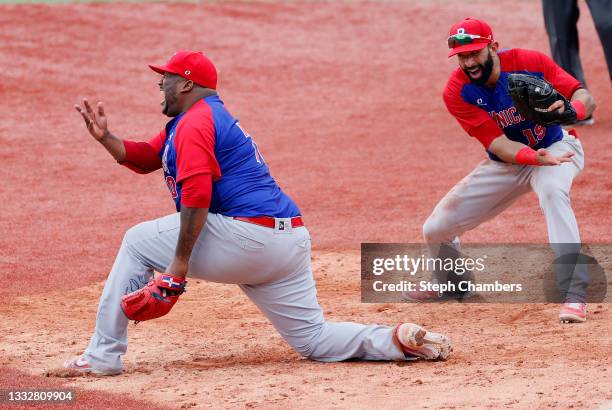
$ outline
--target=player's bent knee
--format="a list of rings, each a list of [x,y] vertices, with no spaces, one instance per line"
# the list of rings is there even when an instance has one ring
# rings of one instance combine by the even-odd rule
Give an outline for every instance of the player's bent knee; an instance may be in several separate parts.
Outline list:
[[[152,228],[151,224],[155,224],[155,221],[146,221],[148,222],[143,222],[133,226],[127,230],[124,236],[123,240],[126,244],[131,245],[135,244],[140,240],[149,236],[150,236],[150,232]]]
[[[318,360],[323,355],[322,350],[326,350],[323,345],[328,333],[328,326],[324,323],[319,324],[321,325],[311,327],[307,332],[296,334],[290,336],[286,335],[284,337],[288,344],[299,354],[303,357],[313,360]]]
[[[546,187],[538,192],[538,197],[541,205],[553,204],[560,203],[569,203],[569,193],[562,188],[552,185]]]
[[[436,227],[435,222],[433,222],[431,216],[425,221],[422,228],[423,234],[423,238],[424,238],[426,242],[431,242],[433,237],[434,236],[436,231],[435,229]]]
[[[455,236],[449,228],[450,224],[445,223],[442,218],[432,214],[426,221],[423,226],[423,236],[426,242],[428,243],[447,242]]]
[[[306,358],[311,359],[313,355],[314,351],[314,350],[311,345],[305,345],[297,346],[293,345],[292,348],[299,354],[303,357]]]
[[[125,233],[123,238],[124,242],[128,243],[129,244],[134,242],[138,237],[139,233],[141,229],[138,227],[142,224],[137,224],[128,229]]]
[[[324,361],[326,362],[331,361],[327,355],[323,354],[322,349],[318,348],[317,344],[311,344],[299,347],[293,346],[294,350],[298,353],[303,357],[315,361]]]

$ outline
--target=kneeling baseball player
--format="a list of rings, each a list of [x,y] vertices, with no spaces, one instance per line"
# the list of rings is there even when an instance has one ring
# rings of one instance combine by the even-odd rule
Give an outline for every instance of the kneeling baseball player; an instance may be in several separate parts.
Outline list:
[[[581,83],[564,71],[549,58],[539,52],[521,49],[500,50],[489,25],[484,21],[468,18],[451,27],[448,39],[449,57],[457,55],[459,67],[451,74],[444,91],[444,100],[449,111],[469,135],[476,138],[484,147],[489,158],[483,161],[441,199],[423,226],[424,236],[432,254],[437,254],[442,243],[459,250],[459,236],[502,212],[526,192],[535,191],[546,222],[551,247],[557,256],[574,254],[580,251],[580,237],[577,223],[571,206],[569,193],[573,180],[584,168],[584,153],[580,141],[560,126],[591,117],[595,107],[594,99]],[[558,318],[563,322],[582,322],[586,320],[586,289],[588,278],[586,270],[578,267],[568,275],[558,275],[557,280],[565,301]],[[406,296],[414,300],[429,301],[444,297],[436,292],[412,292]]]
[[[164,65],[149,66],[163,76],[158,84],[163,95],[162,112],[171,119],[160,133],[147,142],[136,142],[120,139],[109,131],[104,106],[100,102],[94,110],[85,99],[82,106],[75,106],[82,116],[89,132],[121,164],[138,173],[144,174],[163,168],[164,178],[178,212],[161,218],[136,225],[126,233],[100,299],[94,333],[83,355],[66,362],[66,368],[107,375],[118,374],[123,370],[121,358],[127,351],[127,329],[129,320],[146,321],[167,314],[185,290],[187,276],[223,283],[237,284],[266,316],[284,339],[301,355],[314,360],[330,362],[357,359],[370,360],[447,359],[452,349],[446,336],[428,331],[414,324],[404,322],[396,327],[326,322],[316,297],[316,290],[311,267],[311,240],[297,206],[279,187],[273,178],[255,142],[225,108],[217,92],[217,72],[211,61],[201,52],[179,51]],[[163,272],[154,277],[154,271]]]

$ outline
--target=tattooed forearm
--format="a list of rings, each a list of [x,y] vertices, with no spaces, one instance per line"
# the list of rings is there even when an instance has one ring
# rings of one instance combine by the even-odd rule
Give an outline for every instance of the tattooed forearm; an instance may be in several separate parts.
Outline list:
[[[181,208],[181,219],[180,232],[175,254],[176,259],[187,263],[191,255],[193,248],[206,221],[208,210],[207,208],[190,208],[183,205]]]

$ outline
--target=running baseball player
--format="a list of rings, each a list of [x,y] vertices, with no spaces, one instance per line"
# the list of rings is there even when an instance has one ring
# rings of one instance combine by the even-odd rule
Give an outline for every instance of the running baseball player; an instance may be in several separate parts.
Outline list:
[[[138,173],[149,173],[162,168],[165,183],[176,206],[177,213],[136,225],[126,233],[100,299],[94,333],[84,353],[63,364],[66,368],[106,375],[120,374],[123,368],[121,358],[127,351],[127,328],[129,320],[142,321],[154,319],[168,313],[185,289],[187,276],[215,282],[237,284],[266,316],[284,339],[300,354],[314,360],[330,362],[355,358],[369,360],[446,359],[452,350],[448,338],[410,323],[403,323],[393,327],[386,326],[326,322],[317,300],[310,260],[311,239],[297,206],[279,187],[271,175],[264,159],[253,139],[227,110],[217,93],[217,72],[212,62],[201,52],[179,51],[164,65],[150,65],[151,69],[162,75],[159,85],[163,98],[161,105],[163,114],[171,118],[163,130],[147,142],[122,140],[109,131],[106,113],[101,102],[93,109],[86,99],[74,108],[81,114],[89,132],[121,164]]]
[[[546,223],[550,242],[557,256],[579,251],[580,237],[576,220],[570,202],[569,192],[573,180],[584,167],[584,154],[580,141],[560,126],[591,116],[595,108],[594,99],[583,86],[546,56],[538,52],[521,49],[500,50],[489,25],[481,20],[467,18],[451,27],[448,39],[449,57],[457,55],[459,67],[451,74],[443,94],[446,107],[467,133],[483,145],[489,158],[483,161],[439,202],[423,226],[424,237],[432,253],[436,254],[444,243],[459,251],[459,236],[502,212],[523,194],[532,190],[537,194]],[[572,285],[566,287],[565,299],[558,318],[563,322],[582,322],[586,320],[586,271],[572,272]],[[412,292],[407,295],[411,299],[427,301],[445,297],[435,292]]]

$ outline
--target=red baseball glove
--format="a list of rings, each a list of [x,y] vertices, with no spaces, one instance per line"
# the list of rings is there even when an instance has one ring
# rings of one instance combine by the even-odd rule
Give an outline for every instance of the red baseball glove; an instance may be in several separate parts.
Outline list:
[[[134,292],[123,296],[121,302],[121,307],[124,313],[129,319],[138,322],[158,318],[167,314],[178,300],[178,297],[185,292],[186,281],[185,278],[176,277],[168,273],[164,273],[150,280],[146,286]]]

